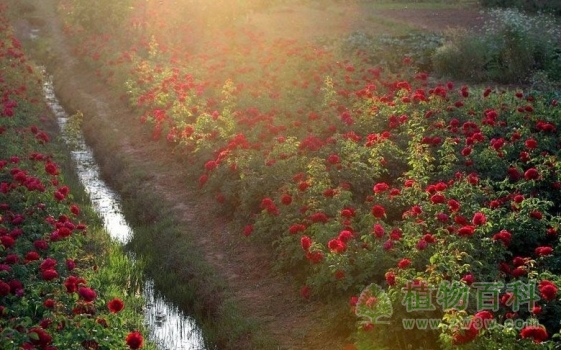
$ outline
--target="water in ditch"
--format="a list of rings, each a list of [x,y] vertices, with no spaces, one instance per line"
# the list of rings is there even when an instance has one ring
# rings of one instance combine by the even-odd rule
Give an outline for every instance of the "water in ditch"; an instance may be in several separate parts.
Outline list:
[[[60,104],[55,95],[52,81],[46,76],[43,88],[45,98],[51,109],[56,116],[64,138],[71,148],[72,152],[72,157],[76,165],[76,170],[81,182],[89,195],[93,207],[97,213],[103,220],[105,228],[113,239],[123,244],[127,243],[132,237],[133,231],[127,222],[121,210],[119,195],[108,187],[106,183],[101,179],[99,168],[94,158],[92,149],[88,147],[82,135],[69,134],[66,127],[70,117]],[[166,300],[155,288],[152,280],[147,278],[143,290],[146,303],[144,314],[146,326],[150,331],[148,338],[158,345],[159,350],[204,350],[205,348],[201,332],[192,318],[185,314],[174,305]]]

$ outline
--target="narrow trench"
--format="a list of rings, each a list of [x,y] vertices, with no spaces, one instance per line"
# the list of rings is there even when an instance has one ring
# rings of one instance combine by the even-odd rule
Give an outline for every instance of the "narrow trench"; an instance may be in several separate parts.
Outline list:
[[[70,118],[55,96],[52,80],[45,74],[43,90],[46,101],[56,117],[64,139],[70,149],[79,179],[89,196],[93,208],[102,219],[106,230],[112,239],[122,244],[126,244],[134,234],[133,230],[122,213],[119,195],[115,192],[101,179],[99,167],[94,158],[92,149],[86,144],[84,137],[80,134],[76,135],[68,131],[66,126]],[[155,343],[160,350],[206,350],[201,330],[193,319],[180,310],[177,306],[166,300],[165,296],[155,288],[153,281],[149,276],[145,276],[145,284],[143,290],[146,303],[144,313],[145,323],[150,332],[148,338]],[[132,252],[128,257],[134,261]]]

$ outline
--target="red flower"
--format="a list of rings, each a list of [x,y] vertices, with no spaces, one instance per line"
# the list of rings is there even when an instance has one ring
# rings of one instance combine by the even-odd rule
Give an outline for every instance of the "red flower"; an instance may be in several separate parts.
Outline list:
[[[468,274],[464,276],[460,279],[463,281],[468,285],[471,285],[474,281],[474,276],[472,274]]]
[[[45,269],[47,270],[42,270],[42,279],[46,281],[50,281],[57,278],[59,276],[56,270],[52,269]]]
[[[298,185],[298,187],[299,191],[303,192],[307,190],[306,189],[310,186],[307,182],[300,182]]]
[[[208,176],[205,174],[204,174],[200,176],[199,181],[199,187],[203,187],[208,180]]]
[[[92,289],[87,287],[80,287],[78,290],[78,294],[85,300],[83,301],[89,302],[94,301],[97,296],[96,292]]]
[[[46,348],[46,346],[52,342],[52,336],[49,335],[44,329],[39,327],[34,327],[36,328],[31,328],[28,333],[31,343],[42,348]]]
[[[383,206],[379,205],[374,205],[372,209],[372,215],[377,218],[381,219],[381,218],[385,217],[386,213],[385,214],[385,209]]]
[[[289,228],[289,232],[292,234],[296,234],[300,232],[302,232],[306,230],[306,226],[302,224],[294,224]]]
[[[136,331],[129,333],[126,338],[126,343],[129,347],[131,349],[140,349],[143,345],[143,338],[141,334],[137,331]]]
[[[533,339],[535,343],[540,343],[547,340],[548,339],[548,335],[546,329],[542,326],[525,326],[520,332],[521,337],[524,338],[531,338]]]
[[[322,261],[323,257],[323,255],[321,251],[313,251],[311,252],[307,252],[305,257],[313,263],[316,264]]]
[[[375,224],[373,227],[373,234],[378,238],[382,238],[385,234],[385,229],[379,224]]]
[[[530,217],[537,220],[541,220],[543,218],[543,214],[540,212],[536,210],[531,212],[530,213]]]
[[[70,209],[72,213],[76,216],[78,216],[80,212],[80,210],[78,206],[76,205],[71,205]]]
[[[341,216],[348,219],[353,217],[355,214],[353,209],[343,209],[341,212]]]
[[[6,295],[10,294],[11,290],[11,288],[9,284],[4,282],[0,280],[0,297],[6,296]]]
[[[319,212],[314,214],[309,218],[315,223],[319,222],[326,223],[328,220],[327,215],[323,213]]]
[[[553,249],[552,247],[544,246],[540,246],[535,249],[535,254],[539,256],[545,256],[550,255],[553,253]]]
[[[478,213],[475,213],[472,219],[472,224],[476,226],[480,226],[485,224],[486,222],[486,218],[484,214],[480,212],[476,212]]]
[[[443,213],[439,213],[436,215],[436,219],[440,222],[446,223],[449,219],[449,216],[447,214]]]
[[[338,236],[338,239],[342,241],[344,243],[348,242],[353,236],[353,234],[351,231],[347,230],[342,230]]]
[[[536,168],[529,168],[524,174],[525,179],[528,180],[535,180],[539,178],[539,174]]]
[[[523,258],[523,257],[518,256],[514,258],[513,259],[512,264],[516,267],[521,266],[526,264],[528,259]]]
[[[346,246],[344,242],[339,239],[333,239],[328,242],[328,248],[333,252],[337,253],[341,253],[345,251],[346,250]]]
[[[434,204],[439,204],[447,202],[445,196],[439,193],[438,193],[431,196],[430,201]]]
[[[25,256],[25,261],[35,261],[40,259],[40,255],[37,252],[33,251],[29,251]]]
[[[454,333],[453,338],[452,340],[454,345],[458,345],[465,344],[470,342],[477,337],[478,333],[478,329],[473,324],[467,329],[460,329],[458,332]]]
[[[45,270],[54,268],[56,266],[57,262],[55,259],[50,258],[46,258],[39,266],[41,270]]]
[[[301,293],[302,297],[306,298],[307,299],[308,299],[310,294],[311,288],[309,286],[305,286],[301,288]]]
[[[248,225],[244,228],[243,233],[246,237],[251,235],[251,234],[253,231],[253,227],[252,225]]]
[[[512,235],[511,233],[505,230],[501,230],[501,231],[493,236],[493,240],[499,240],[506,246],[507,246],[511,243],[510,242]]]
[[[307,236],[303,236],[301,239],[301,245],[304,251],[308,251],[312,244],[312,240]]]
[[[48,248],[48,243],[46,241],[42,240],[35,240],[33,244],[36,249],[39,250],[47,250]]]
[[[341,279],[345,277],[345,275],[344,271],[340,270],[337,270],[334,275],[337,280]]]
[[[460,207],[460,205],[456,200],[452,199],[451,198],[448,202],[448,206],[450,211],[452,212],[456,212],[459,211]]]
[[[281,198],[281,203],[284,205],[290,205],[292,201],[292,197],[290,195],[286,194],[284,194]]]
[[[386,272],[385,277],[387,283],[391,286],[395,285],[396,281],[396,277],[394,272],[390,271],[388,272]]]
[[[0,242],[4,247],[9,249],[10,248],[15,244],[15,240],[10,236],[1,236],[0,238]]]
[[[58,175],[59,173],[58,169],[57,168],[56,164],[55,164],[51,162],[47,162],[45,165],[45,170],[48,174],[53,175]]]
[[[558,289],[554,283],[548,280],[544,280],[539,283],[539,290],[543,299],[547,301],[551,301],[555,299],[557,295]]]
[[[210,171],[211,171],[217,168],[218,164],[216,161],[212,160],[208,161],[207,161],[204,166],[205,170]]]
[[[538,142],[535,139],[531,138],[525,141],[525,146],[529,149],[533,149],[537,147],[538,146]]]
[[[483,310],[476,313],[473,318],[472,321],[473,322],[477,319],[486,320],[490,320],[494,318],[493,314],[489,311],[487,310]],[[483,326],[486,327],[486,323],[484,322],[483,321]]]
[[[474,226],[466,226],[468,225],[461,227],[458,231],[458,235],[464,237],[468,237],[474,234],[475,228]]]
[[[376,194],[387,191],[389,189],[389,185],[385,183],[376,183],[378,184],[374,185],[373,190]]]
[[[404,258],[399,261],[397,265],[398,267],[404,269],[410,266],[411,264],[411,260]]]
[[[513,277],[517,278],[520,277],[525,276],[527,273],[527,271],[525,267],[524,266],[520,266],[518,267],[517,267],[511,272]]]
[[[113,299],[107,303],[108,309],[109,309],[111,313],[117,313],[124,309],[124,304],[122,300],[118,298],[115,298]]]
[[[327,158],[327,162],[330,164],[338,164],[340,161],[339,155],[333,154]]]

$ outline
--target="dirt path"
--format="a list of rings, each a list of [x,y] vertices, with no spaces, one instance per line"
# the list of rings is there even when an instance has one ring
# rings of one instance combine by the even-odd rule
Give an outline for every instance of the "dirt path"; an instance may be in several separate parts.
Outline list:
[[[439,10],[421,9],[410,9],[405,3],[402,9],[374,9],[366,3],[358,3],[346,5],[333,3],[324,7],[314,7],[303,5],[295,5],[274,7],[264,12],[255,13],[248,17],[246,25],[263,32],[266,36],[273,37],[281,36],[299,39],[312,39],[318,37],[342,37],[356,31],[377,35],[383,33],[400,34],[412,30],[423,30],[437,32],[441,32],[451,28],[474,28],[479,27],[483,24],[485,17],[478,8],[462,9],[443,9]]]

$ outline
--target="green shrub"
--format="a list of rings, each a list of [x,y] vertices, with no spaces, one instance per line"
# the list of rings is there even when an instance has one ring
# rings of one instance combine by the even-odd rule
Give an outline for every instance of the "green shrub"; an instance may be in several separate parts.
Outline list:
[[[507,7],[516,8],[526,11],[533,12],[546,12],[551,13],[557,15],[561,15],[561,3],[557,0],[480,0],[480,4],[484,7],[490,8],[494,7],[498,7],[507,8]]]
[[[555,73],[559,70],[559,45],[558,40],[560,31],[555,19],[547,15],[531,16],[514,9],[497,9],[489,11],[489,18],[482,29],[481,34],[470,31],[449,33],[447,42],[437,50],[433,57],[433,65],[437,73],[459,79],[478,81],[490,80],[502,83],[519,83],[528,82],[535,71],[545,71],[551,79],[559,79]]]

